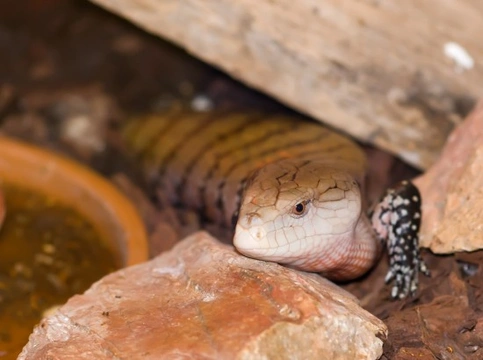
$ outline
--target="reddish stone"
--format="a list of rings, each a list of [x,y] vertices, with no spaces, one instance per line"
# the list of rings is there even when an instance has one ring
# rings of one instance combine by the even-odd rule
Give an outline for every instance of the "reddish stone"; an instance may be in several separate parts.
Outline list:
[[[382,353],[382,344],[387,332],[383,323],[360,307],[354,297],[318,275],[300,272],[277,265],[247,258],[236,253],[231,246],[223,245],[204,232],[199,232],[182,241],[170,251],[146,263],[118,271],[105,277],[84,294],[73,297],[59,310],[36,327],[19,359],[109,359],[212,358],[242,359],[261,358],[300,358],[377,359]]]
[[[458,251],[470,251],[483,248],[483,225],[481,221],[483,214],[483,101],[482,99],[464,122],[458,126],[450,136],[438,162],[423,175],[415,181],[422,194],[423,202],[423,213],[421,237],[421,246],[430,248],[435,253],[450,253]]]

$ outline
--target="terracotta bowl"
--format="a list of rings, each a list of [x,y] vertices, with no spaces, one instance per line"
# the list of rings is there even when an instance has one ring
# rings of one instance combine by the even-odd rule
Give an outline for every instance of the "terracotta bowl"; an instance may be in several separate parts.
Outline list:
[[[16,184],[57,198],[74,208],[91,221],[103,239],[107,239],[109,248],[113,251],[118,266],[123,267],[146,261],[148,257],[148,242],[143,222],[131,202],[109,182],[86,167],[68,159],[37,147],[8,138],[0,136],[0,183],[5,182]],[[0,218],[2,214],[2,199],[0,193]]]

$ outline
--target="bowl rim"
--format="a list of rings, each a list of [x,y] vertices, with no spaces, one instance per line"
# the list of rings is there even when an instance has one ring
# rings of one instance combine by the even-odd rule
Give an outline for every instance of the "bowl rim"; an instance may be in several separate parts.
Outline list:
[[[123,243],[124,251],[116,249],[121,257],[121,265],[124,267],[140,263],[148,260],[149,256],[148,240],[145,225],[133,203],[112,183],[94,170],[82,164],[63,155],[35,145],[0,134],[0,182],[10,182],[36,190],[57,195],[54,190],[46,191],[50,179],[54,176],[61,174],[69,181],[76,190],[81,192],[78,196],[91,196],[99,200],[99,208],[95,211],[105,211],[106,216],[113,221],[107,226],[117,228],[117,231],[102,229],[99,220],[82,207],[88,207],[81,201],[74,203],[75,197],[60,193],[57,197],[78,210],[92,222],[105,235],[110,234],[123,239],[106,239],[111,243],[110,246],[115,246],[114,243]],[[13,159],[22,164],[18,169],[19,173],[5,175],[5,169]],[[30,178],[29,173],[35,173],[45,182],[41,184],[33,182],[34,176]]]

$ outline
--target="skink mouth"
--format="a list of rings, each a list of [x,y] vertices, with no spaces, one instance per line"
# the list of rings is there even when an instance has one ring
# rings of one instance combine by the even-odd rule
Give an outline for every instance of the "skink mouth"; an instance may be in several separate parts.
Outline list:
[[[292,263],[294,259],[291,257],[286,255],[286,249],[274,248],[270,246],[265,235],[260,238],[254,236],[250,233],[257,232],[264,232],[265,230],[261,228],[250,231],[244,228],[238,229],[238,225],[237,227],[233,242],[236,249],[242,255],[255,259],[272,262],[287,264]]]

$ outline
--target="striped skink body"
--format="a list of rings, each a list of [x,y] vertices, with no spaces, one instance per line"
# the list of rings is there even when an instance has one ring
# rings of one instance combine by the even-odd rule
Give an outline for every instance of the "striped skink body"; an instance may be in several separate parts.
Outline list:
[[[412,216],[416,213],[418,229],[419,223],[419,196],[413,185],[389,193],[374,210],[371,222],[363,210],[365,205],[361,191],[364,182],[366,163],[363,151],[350,140],[320,125],[288,117],[256,114],[188,113],[174,111],[162,116],[154,115],[142,117],[128,123],[124,130],[127,147],[132,155],[140,162],[148,180],[162,189],[163,194],[174,204],[182,204],[201,213],[206,220],[228,227],[235,224],[234,245],[242,254],[263,260],[274,261],[308,271],[319,272],[332,279],[341,280],[356,278],[373,266],[387,240],[391,263],[391,269],[388,277],[397,280],[392,295],[401,298],[416,289],[418,270],[425,270],[418,251],[417,237]],[[402,236],[410,248],[401,250],[398,239],[390,239],[395,230],[396,222],[405,226]],[[405,203],[404,209],[391,201],[402,196]]]

